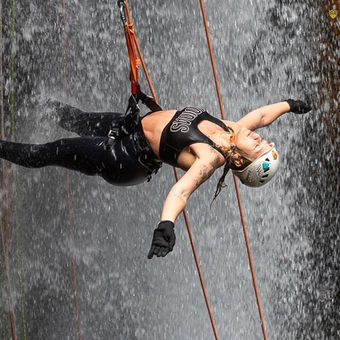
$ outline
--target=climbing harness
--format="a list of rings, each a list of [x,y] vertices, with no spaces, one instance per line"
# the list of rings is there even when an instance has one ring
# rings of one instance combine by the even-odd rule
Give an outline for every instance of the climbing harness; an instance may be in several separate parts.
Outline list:
[[[120,121],[118,125],[111,128],[108,134],[108,139],[104,146],[104,150],[111,148],[117,138],[118,139],[124,137],[134,130],[140,121],[140,110],[138,106],[138,102],[139,100],[149,108],[152,112],[161,111],[162,109],[152,97],[148,96],[142,92],[138,80],[138,69],[140,65],[140,59],[137,55],[138,46],[134,31],[134,27],[132,23],[129,10],[126,1],[122,0],[116,1],[120,11],[120,16],[123,24],[130,64],[131,95],[128,101],[128,106],[126,110],[124,118]]]
[[[154,93],[138,43],[136,38],[133,24],[131,18],[127,0],[118,0],[117,4],[119,8],[121,20],[122,20],[128,53],[129,57],[130,69],[131,95],[128,101],[128,106],[126,110],[124,118],[119,122],[118,126],[112,127],[108,134],[108,139],[104,146],[105,150],[110,149],[117,139],[122,138],[135,130],[140,123],[140,109],[137,102],[141,101],[145,105],[153,112],[162,111],[162,109],[158,104]],[[151,180],[152,175],[156,174],[162,165],[161,161],[156,160],[152,151],[148,145],[142,145],[141,139],[137,139],[136,143],[141,150],[141,155],[138,159],[140,164],[146,168],[150,173],[147,182]],[[153,95],[153,97],[145,95],[142,91],[139,82],[138,73],[138,69],[141,63],[148,82]]]
[[[143,104],[147,106],[151,111],[152,112],[162,111],[162,109],[154,99],[153,97],[148,96],[141,91],[140,86],[139,89],[137,92],[136,97],[138,101],[140,100]]]
[[[140,111],[136,97],[131,95],[128,101],[128,105],[124,117],[114,126],[112,126],[107,136],[107,139],[103,147],[103,156],[106,151],[113,147],[115,143],[123,138],[128,138],[132,140],[136,148],[137,155],[139,164],[147,170],[147,183],[151,180],[152,176],[158,172],[163,163],[157,159],[145,138],[141,124]]]
[[[110,149],[114,143],[116,139],[120,139],[129,134],[135,129],[140,121],[140,110],[136,99],[134,95],[130,95],[128,102],[128,106],[126,110],[125,114],[121,121],[116,125],[112,126],[107,136],[108,138],[104,146],[104,150]]]

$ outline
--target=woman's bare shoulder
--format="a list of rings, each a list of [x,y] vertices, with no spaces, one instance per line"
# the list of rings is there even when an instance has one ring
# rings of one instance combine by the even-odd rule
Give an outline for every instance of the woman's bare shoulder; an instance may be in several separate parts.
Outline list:
[[[142,124],[144,132],[149,132],[162,131],[163,129],[175,114],[176,110],[168,110],[164,111],[159,111],[151,113],[146,116],[142,118]]]
[[[236,133],[240,130],[242,126],[237,122],[235,122],[227,120],[222,120],[222,121],[226,126],[231,128],[234,132],[235,133]]]
[[[166,110],[153,112],[144,117],[143,119],[157,119],[164,118],[173,117],[177,110],[171,109],[173,110]]]

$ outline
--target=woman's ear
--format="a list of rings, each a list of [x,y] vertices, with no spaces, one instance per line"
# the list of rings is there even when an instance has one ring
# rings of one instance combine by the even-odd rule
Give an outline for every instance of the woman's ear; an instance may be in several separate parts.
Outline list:
[[[231,161],[235,167],[242,167],[243,163],[243,158],[239,153],[234,151],[232,154],[231,159]]]
[[[241,167],[243,164],[242,160],[238,158],[234,159],[234,165],[237,167]]]

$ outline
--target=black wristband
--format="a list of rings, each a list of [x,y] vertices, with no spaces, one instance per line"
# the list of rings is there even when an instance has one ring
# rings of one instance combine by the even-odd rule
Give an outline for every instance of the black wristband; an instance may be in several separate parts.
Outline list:
[[[172,227],[174,230],[174,224],[173,222],[168,220],[163,220],[165,221],[161,221],[158,223],[158,227],[163,226],[161,227],[167,228]]]
[[[295,101],[291,99],[286,99],[288,100],[285,100],[288,104],[290,108],[290,110],[293,108]]]

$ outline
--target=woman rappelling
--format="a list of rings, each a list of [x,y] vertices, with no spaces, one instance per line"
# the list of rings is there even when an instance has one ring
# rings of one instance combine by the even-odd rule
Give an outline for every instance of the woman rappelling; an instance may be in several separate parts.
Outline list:
[[[172,251],[175,243],[174,223],[185,207],[190,196],[196,190],[219,168],[224,167],[223,173],[217,185],[215,197],[221,192],[226,174],[231,170],[248,187],[259,187],[269,182],[278,170],[279,156],[274,144],[263,139],[253,131],[271,124],[282,115],[289,112],[300,114],[308,112],[312,109],[304,102],[291,99],[262,107],[252,111],[236,122],[218,119],[203,109],[196,107],[186,107],[180,110],[163,110],[149,97],[140,91],[130,97],[128,110],[125,114],[112,112],[96,113],[89,113],[59,102],[48,102],[55,110],[60,125],[67,130],[77,133],[80,137],[62,139],[44,144],[25,144],[0,140],[0,158],[28,168],[39,168],[47,166],[58,166],[90,175],[99,175],[110,184],[122,186],[136,185],[151,179],[151,176],[157,172],[163,163],[183,169],[185,173],[177,183],[173,186],[165,199],[158,226],[155,230],[148,258],[165,256]],[[139,99],[147,104],[153,111],[141,118],[137,103]]]

